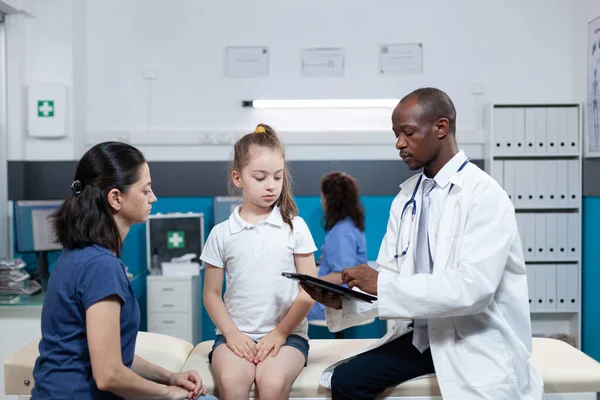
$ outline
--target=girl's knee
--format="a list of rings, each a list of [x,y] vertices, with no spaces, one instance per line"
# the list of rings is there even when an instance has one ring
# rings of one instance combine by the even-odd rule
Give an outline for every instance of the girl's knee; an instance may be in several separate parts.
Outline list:
[[[244,398],[249,394],[253,381],[253,379],[247,377],[243,374],[235,373],[235,371],[228,371],[221,374],[217,377],[217,380],[219,391],[222,397],[227,398]]]
[[[277,399],[286,398],[289,390],[288,383],[284,377],[275,374],[267,376],[261,378],[256,381],[260,398],[265,400],[272,399]]]

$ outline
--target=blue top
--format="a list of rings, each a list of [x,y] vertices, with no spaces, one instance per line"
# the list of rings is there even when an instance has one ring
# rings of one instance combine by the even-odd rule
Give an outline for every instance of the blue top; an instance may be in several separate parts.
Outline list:
[[[31,399],[35,400],[48,399],[121,399],[112,393],[99,391],[93,378],[86,329],[86,310],[95,303],[112,295],[117,295],[122,303],[120,319],[122,360],[125,366],[131,367],[134,357],[135,344],[140,321],[140,312],[138,303],[126,274],[122,261],[106,248],[95,245],[72,250],[63,250],[50,276],[43,306],[41,320],[42,338],[39,345],[39,356],[36,361],[33,374],[35,382]]]
[[[321,277],[334,272],[342,272],[343,269],[353,267],[360,264],[367,263],[366,248],[366,242],[364,234],[354,224],[354,223],[349,217],[336,223],[326,235],[324,241],[322,257],[320,263],[318,276]],[[324,306],[316,302],[307,316],[308,320],[325,320]]]

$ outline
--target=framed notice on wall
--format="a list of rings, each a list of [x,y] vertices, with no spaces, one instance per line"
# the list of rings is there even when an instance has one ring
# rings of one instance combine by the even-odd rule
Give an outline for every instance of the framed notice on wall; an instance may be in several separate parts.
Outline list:
[[[587,111],[586,132],[584,146],[584,157],[600,157],[600,90],[599,86],[600,78],[600,16],[590,22],[588,28],[588,57],[587,80]]]

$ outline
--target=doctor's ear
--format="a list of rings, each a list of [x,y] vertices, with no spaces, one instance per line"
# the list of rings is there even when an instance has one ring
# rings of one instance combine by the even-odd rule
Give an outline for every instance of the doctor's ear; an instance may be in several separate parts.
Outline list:
[[[446,136],[449,131],[449,120],[446,118],[440,118],[435,124],[436,132],[436,136],[438,139],[442,139]]]

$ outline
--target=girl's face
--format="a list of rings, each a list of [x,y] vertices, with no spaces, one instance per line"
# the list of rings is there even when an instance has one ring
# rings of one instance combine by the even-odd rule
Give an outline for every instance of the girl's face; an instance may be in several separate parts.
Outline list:
[[[281,194],[283,183],[283,178],[285,171],[285,162],[280,152],[269,148],[252,145],[250,148],[250,160],[241,172],[236,170],[232,171],[232,179],[234,184],[243,190],[243,194],[244,202],[249,202],[259,207],[266,208],[273,206]]]

